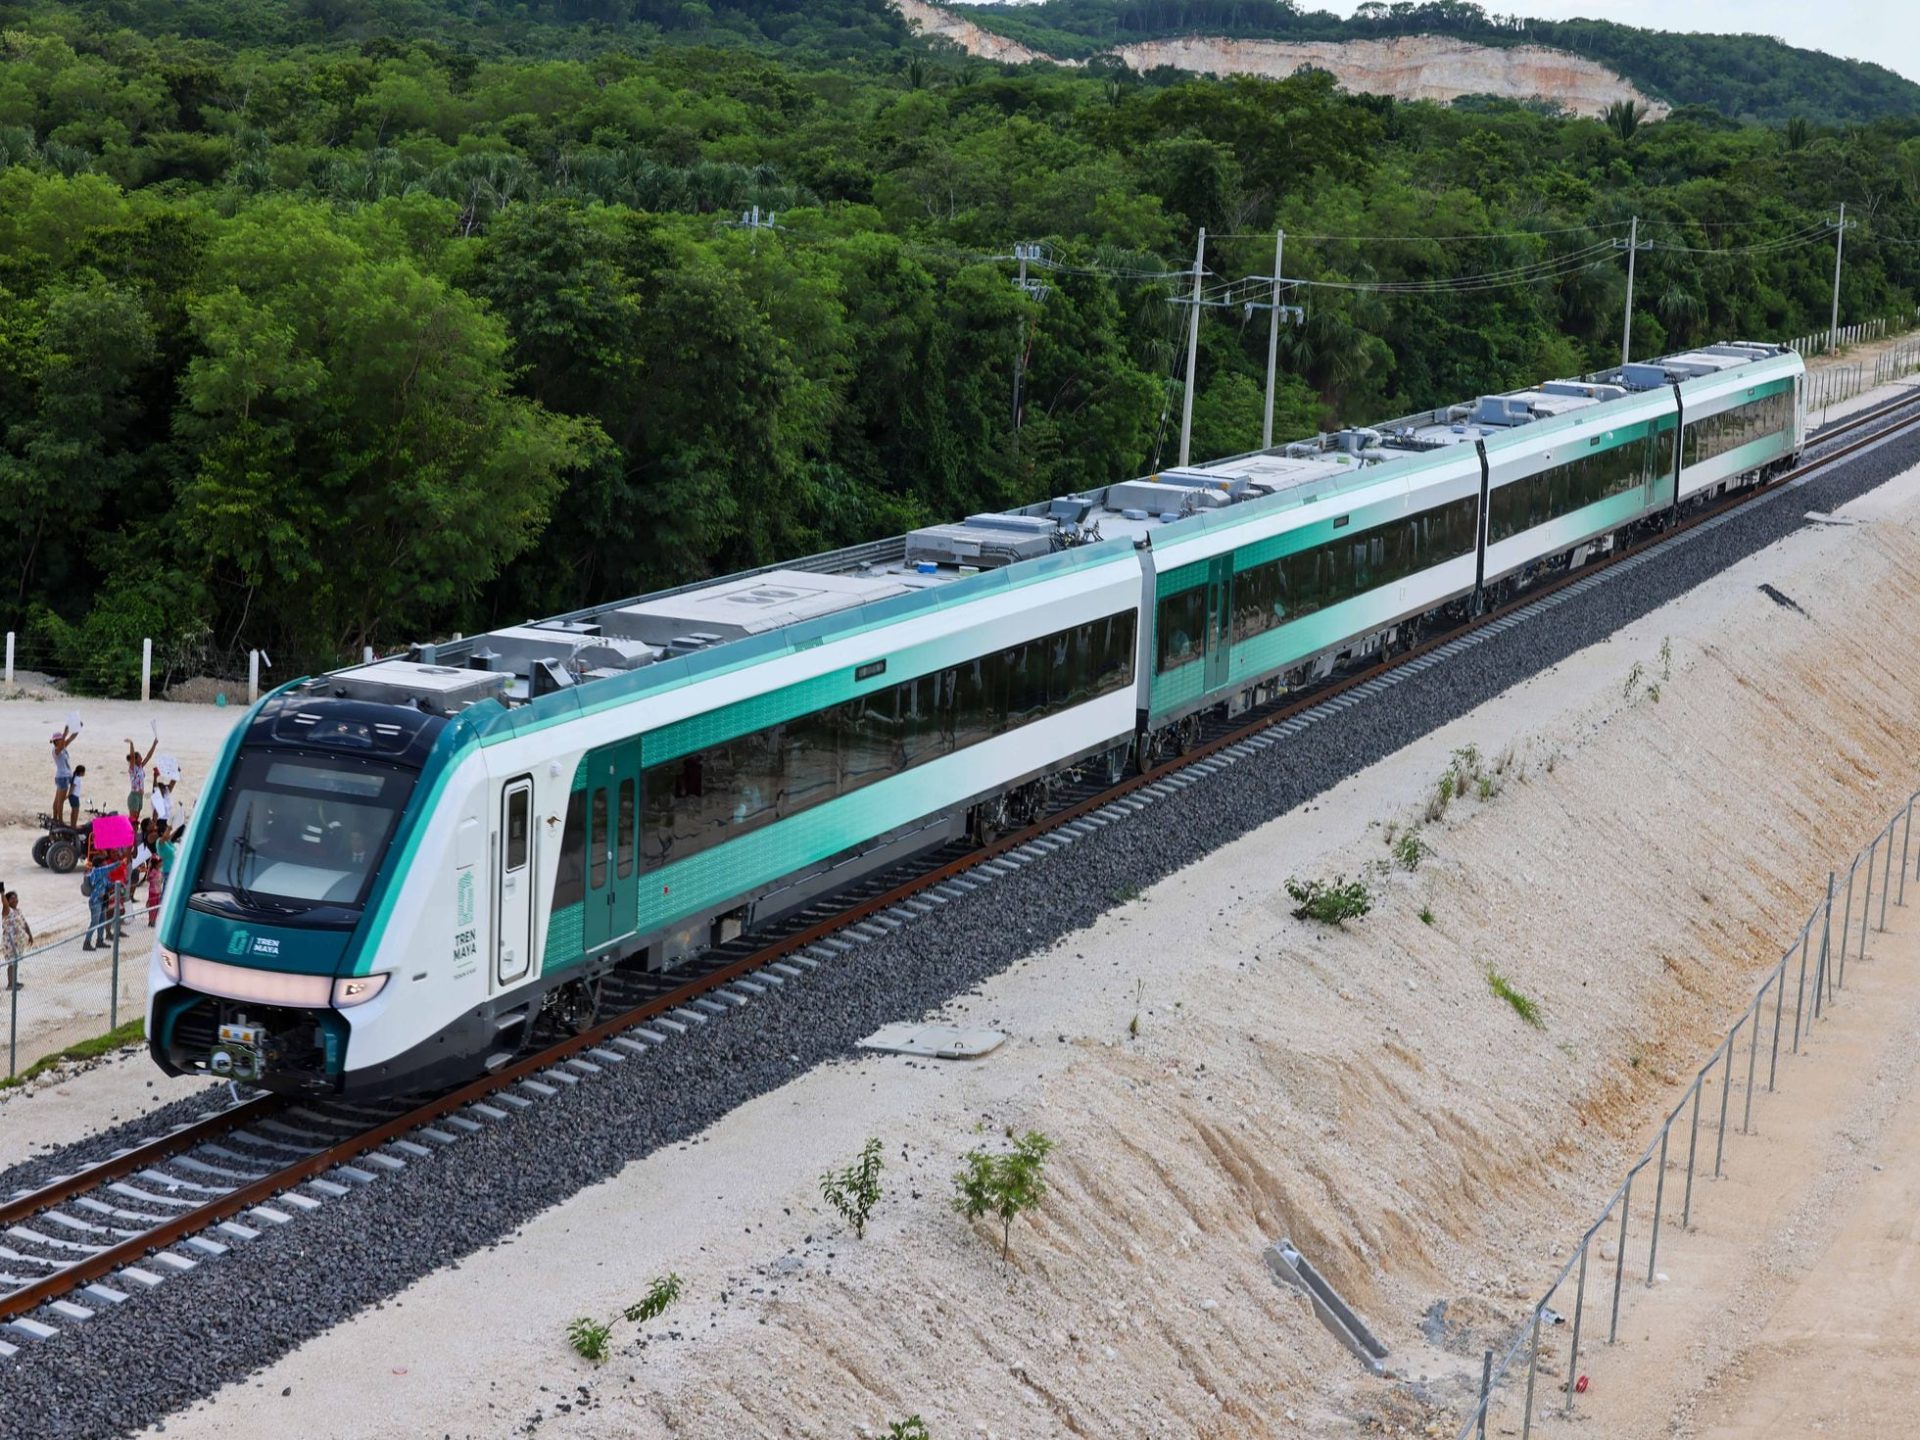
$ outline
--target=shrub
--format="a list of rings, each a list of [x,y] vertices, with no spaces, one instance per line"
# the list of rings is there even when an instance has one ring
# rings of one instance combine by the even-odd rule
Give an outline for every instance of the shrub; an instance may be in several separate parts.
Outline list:
[[[886,1440],[931,1440],[930,1433],[920,1416],[915,1414],[902,1421],[892,1422],[888,1427]]]
[[[882,1192],[880,1177],[884,1167],[879,1139],[870,1137],[854,1163],[840,1172],[829,1171],[820,1178],[821,1195],[852,1228],[857,1238],[863,1238],[865,1225]]]
[[[1417,869],[1422,859],[1430,852],[1430,848],[1420,838],[1416,830],[1408,830],[1391,847],[1394,857],[1401,867],[1410,872]]]
[[[1430,905],[1423,905],[1418,913],[1418,918],[1424,925],[1431,926],[1435,923],[1435,915]]]
[[[1002,1261],[1010,1258],[1010,1232],[1013,1219],[1038,1205],[1045,1194],[1044,1161],[1055,1145],[1047,1136],[1031,1130],[1016,1140],[1010,1153],[995,1156],[975,1148],[963,1156],[963,1168],[952,1177],[955,1189],[954,1208],[971,1221],[990,1215],[999,1220],[1003,1229]]]
[[[1513,986],[1497,969],[1489,967],[1486,973],[1488,983],[1494,994],[1507,1003],[1523,1021],[1534,1028],[1544,1030],[1544,1020],[1536,1002]]]
[[[1289,897],[1295,901],[1294,918],[1338,926],[1346,920],[1365,916],[1372,908],[1372,895],[1362,880],[1348,881],[1343,875],[1331,882],[1288,879],[1285,885]]]
[[[567,1335],[572,1348],[585,1359],[592,1363],[597,1364],[604,1360],[608,1352],[608,1344],[611,1333],[611,1325],[585,1317],[579,1317],[570,1322],[567,1329]]]
[[[682,1292],[682,1279],[675,1273],[670,1273],[655,1280],[644,1297],[627,1308],[624,1313],[627,1321],[643,1324],[659,1316],[679,1298]]]

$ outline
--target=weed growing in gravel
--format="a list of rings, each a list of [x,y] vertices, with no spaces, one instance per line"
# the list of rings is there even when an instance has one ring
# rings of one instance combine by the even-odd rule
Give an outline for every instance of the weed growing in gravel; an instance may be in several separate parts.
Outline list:
[[[1141,892],[1138,886],[1128,885],[1110,892],[1110,901],[1116,905],[1123,905],[1139,898]]]
[[[869,1138],[855,1162],[844,1170],[826,1172],[820,1179],[821,1195],[854,1231],[856,1238],[863,1238],[865,1225],[882,1193],[880,1177],[884,1167],[879,1138]]]
[[[1438,823],[1444,816],[1454,796],[1455,790],[1455,779],[1453,771],[1449,769],[1439,779],[1425,807],[1424,820],[1428,824]]]
[[[1661,690],[1659,683],[1655,682],[1648,684],[1646,688],[1646,694],[1653,703],[1658,704],[1660,700]]]
[[[1483,802],[1488,801],[1498,794],[1501,787],[1498,781],[1492,775],[1482,775],[1477,783],[1477,798]]]
[[[1667,681],[1671,679],[1672,651],[1671,637],[1663,637],[1659,652],[1659,656],[1661,664],[1661,681]]]
[[[1297,906],[1291,913],[1295,919],[1312,920],[1325,924],[1338,925],[1346,920],[1365,916],[1372,909],[1373,895],[1362,880],[1348,881],[1343,874],[1330,882],[1290,878],[1284,883],[1287,893]]]
[[[682,1292],[682,1279],[675,1273],[670,1273],[655,1280],[644,1297],[627,1308],[624,1313],[627,1321],[643,1324],[659,1316],[679,1298]]]
[[[1418,913],[1418,918],[1424,925],[1431,926],[1435,924],[1435,915],[1430,905],[1423,905]]]
[[[1393,855],[1398,864],[1408,872],[1416,871],[1423,858],[1431,852],[1431,848],[1419,837],[1417,830],[1408,830],[1392,846]]]
[[[585,1317],[579,1317],[570,1322],[567,1328],[567,1335],[570,1343],[576,1352],[591,1363],[598,1364],[604,1360],[608,1352],[608,1344],[611,1334],[611,1325]]]
[[[1545,1024],[1537,1003],[1515,987],[1495,968],[1489,967],[1486,972],[1487,981],[1494,994],[1507,1003],[1523,1021],[1534,1028],[1544,1030]]]
[[[931,1440],[930,1432],[922,1419],[916,1414],[904,1420],[890,1423],[886,1435],[886,1440]]]
[[[991,1215],[1003,1225],[1002,1261],[1010,1259],[1010,1231],[1014,1218],[1037,1206],[1046,1193],[1044,1162],[1056,1143],[1039,1132],[1030,1130],[1014,1142],[1011,1153],[993,1156],[977,1148],[963,1155],[963,1168],[953,1175],[954,1192],[953,1207],[971,1221]]]
[[[1136,979],[1135,1008],[1129,1023],[1128,1030],[1129,1038],[1138,1039],[1140,1032],[1140,1017],[1139,1008],[1143,995],[1145,981]]]
[[[1624,698],[1630,699],[1644,676],[1646,668],[1637,660],[1630,668],[1623,686],[1622,694]]]

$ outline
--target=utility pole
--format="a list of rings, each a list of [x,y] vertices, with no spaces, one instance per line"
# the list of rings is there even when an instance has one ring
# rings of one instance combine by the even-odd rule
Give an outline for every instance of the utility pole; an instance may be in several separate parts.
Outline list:
[[[1046,282],[1028,280],[1029,261],[1040,261],[1044,255],[1039,242],[1015,243],[1014,256],[1019,266],[1017,286],[1023,295],[1037,302],[1044,302],[1051,288]],[[1019,431],[1021,427],[1024,366],[1028,343],[1026,318],[1022,316],[1019,343],[1016,353],[1013,384],[1013,422],[1015,451],[1017,456]]]
[[[1198,327],[1201,310],[1201,298],[1206,232],[1203,226],[1199,231],[1193,270],[1192,312],[1190,322],[1185,379],[1183,390],[1182,419],[1179,453],[1179,466],[1188,466],[1190,456],[1191,425],[1197,354]]]
[[[1839,292],[1845,231],[1847,227],[1844,202],[1840,202],[1838,220],[1835,225],[1836,243],[1828,351],[1836,350],[1838,345],[1838,320]]]
[[[1632,218],[1629,237],[1625,244],[1629,258],[1621,356],[1621,366],[1625,366],[1630,361],[1631,330],[1635,276],[1635,262],[1639,249],[1652,249],[1652,242],[1640,243],[1637,239],[1637,215]],[[1613,243],[1618,248],[1624,243],[1617,240]]]
[[[1277,360],[1277,340],[1280,315],[1280,300],[1284,242],[1284,229],[1277,229],[1267,351],[1267,370],[1261,447],[1263,451],[1271,449],[1275,400]]]

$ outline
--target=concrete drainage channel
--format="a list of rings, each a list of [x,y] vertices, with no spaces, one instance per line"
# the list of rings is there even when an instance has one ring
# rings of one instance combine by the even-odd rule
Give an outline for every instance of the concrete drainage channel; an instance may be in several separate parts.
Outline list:
[[[1400,681],[1398,672],[1385,672],[1267,731],[1249,736],[896,905],[729,984],[597,1048],[532,1074],[485,1101],[497,1114],[463,1109],[472,1127],[433,1121],[449,1142],[416,1130],[382,1143],[383,1162],[353,1162],[360,1175],[321,1173],[338,1194],[304,1180],[298,1188],[314,1208],[276,1198],[267,1204],[285,1223],[248,1212],[234,1221],[251,1235],[207,1236],[226,1254],[181,1255],[191,1266],[147,1286],[119,1271],[102,1282],[129,1300],[72,1299],[89,1320],[42,1309],[32,1317],[55,1332],[51,1344],[25,1347],[1,1371],[0,1435],[91,1435],[147,1423],[439,1266],[488,1244],[570,1193],[667,1144],[683,1143],[735,1105],[799,1072],[767,1053],[770,1028],[785,1059],[800,1069],[846,1053],[881,1021],[930,1008],[1088,920],[1115,886],[1153,881],[1229,835],[1313,794],[1437,720],[1376,707],[1358,736],[1345,726],[1272,766],[1225,817],[1211,813],[1241,785],[1197,801],[1183,798],[1196,783],[1338,713]],[[158,1358],[152,1337],[201,1330],[238,1287],[276,1300],[185,1357]],[[1188,820],[1176,842],[1112,822],[1177,799]],[[1441,686],[1460,714],[1488,684],[1510,685],[1522,676],[1504,659],[1499,674]],[[1910,446],[1837,483],[1842,502],[1889,477]],[[1053,856],[1065,864],[1081,849],[1073,886],[1038,880],[1034,867]],[[1698,562],[1631,597],[1625,608],[1661,602]],[[399,1223],[433,1210],[434,1239],[425,1245]],[[350,1245],[354,1266],[313,1268],[313,1255]],[[1620,621],[1597,613],[1545,648],[1579,642],[1584,629]],[[730,1043],[722,1019],[768,1014]],[[1016,892],[1011,900],[967,901],[1003,881]],[[919,918],[962,911],[958,926],[918,927]],[[1626,566],[1617,565],[1577,582],[1585,589]],[[1527,674],[1537,671],[1538,654],[1513,657]],[[619,1097],[589,1098],[618,1078]],[[1775,536],[1792,525],[1784,519],[1761,526]],[[547,1173],[529,1180],[530,1154]],[[1410,709],[1425,712],[1439,692]]]

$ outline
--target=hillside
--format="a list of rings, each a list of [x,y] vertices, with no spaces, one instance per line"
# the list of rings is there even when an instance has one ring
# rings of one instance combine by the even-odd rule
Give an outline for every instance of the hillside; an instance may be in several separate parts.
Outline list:
[[[1462,0],[1363,5],[1353,18],[1298,8],[1288,0],[1043,0],[1031,5],[966,5],[967,16],[983,28],[1051,56],[1074,61],[1180,37],[1350,43],[1424,34],[1496,48],[1544,45],[1605,66],[1648,95],[1673,106],[1704,105],[1729,118],[1779,124],[1797,115],[1821,125],[1920,115],[1920,87],[1884,67],[1790,46],[1768,36],[1681,34],[1640,29],[1602,20],[1549,21],[1491,15]]]

